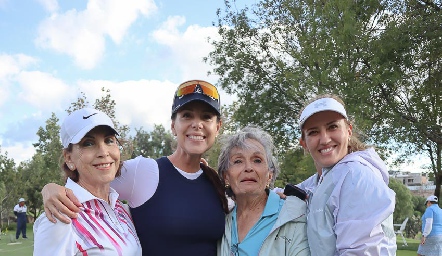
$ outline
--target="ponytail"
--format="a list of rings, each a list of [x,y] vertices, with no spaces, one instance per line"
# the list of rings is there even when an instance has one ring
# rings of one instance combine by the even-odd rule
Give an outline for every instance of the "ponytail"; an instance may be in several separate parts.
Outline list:
[[[219,177],[215,170],[208,166],[201,163],[200,166],[203,171],[211,182],[216,190],[222,205],[224,211],[227,215],[229,212],[229,210],[227,198],[225,194],[225,190]]]

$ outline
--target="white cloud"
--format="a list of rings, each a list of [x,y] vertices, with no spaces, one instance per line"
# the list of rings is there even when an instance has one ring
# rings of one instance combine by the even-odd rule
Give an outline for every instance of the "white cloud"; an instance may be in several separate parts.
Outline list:
[[[186,28],[184,32],[180,33],[179,27],[184,25],[186,21],[184,17],[180,16],[168,17],[167,21],[162,24],[160,28],[152,33],[152,36],[156,42],[167,47],[169,49],[172,60],[169,61],[172,63],[178,63],[177,68],[179,69],[182,76],[181,82],[193,79],[204,79],[211,83],[215,83],[217,79],[217,76],[208,77],[207,74],[213,67],[203,62],[203,58],[208,56],[209,53],[213,50],[213,46],[208,42],[208,38],[215,39],[219,38],[217,28],[213,27],[203,27],[196,25],[192,25]],[[224,105],[229,105],[238,97],[229,95],[219,88],[221,96],[221,103]]]
[[[112,1],[106,0],[98,0],[96,1],[90,1],[88,5],[88,9],[92,15],[102,14],[103,29],[105,33],[109,35],[117,44],[120,43],[127,30],[130,26],[137,18],[139,13],[147,17],[151,13],[157,10],[154,0],[140,0],[124,1],[116,0]]]
[[[28,66],[37,62],[37,59],[34,58],[23,54],[10,55],[4,54],[0,54],[0,80],[2,79],[6,79],[11,76],[18,74],[20,71]]]
[[[91,103],[96,99],[103,96],[101,89],[103,87],[110,90],[112,99],[116,101],[116,117],[120,123],[129,125],[132,129],[142,127],[147,130],[153,127],[153,124],[163,124],[167,130],[169,127],[172,102],[173,97],[177,84],[167,81],[145,80],[127,81],[118,83],[107,81],[79,81],[78,88],[87,95],[88,99]]]
[[[17,143],[12,146],[2,146],[1,149],[1,153],[3,154],[8,151],[8,158],[10,158],[14,159],[15,164],[19,164],[21,162],[26,160],[30,160],[35,153],[35,149],[31,143],[27,143],[25,144],[21,143]]]
[[[133,22],[138,18],[139,14],[146,16],[156,10],[155,3],[151,0],[146,1],[142,0],[127,1],[113,0],[89,0],[85,11],[70,10],[61,14],[54,13],[40,24],[38,30],[38,36],[35,41],[37,45],[43,48],[52,49],[58,52],[66,54],[74,58],[76,65],[84,69],[92,69],[99,63],[105,51],[105,37],[109,36],[116,44],[120,43],[126,32]]]
[[[4,54],[0,54],[0,107],[7,101],[7,99],[11,97],[11,90],[13,85],[13,81],[15,80],[17,75],[24,69],[33,64],[37,62],[37,59],[23,54],[10,55]],[[3,116],[3,113],[0,113],[0,116]]]
[[[58,79],[54,77],[50,74],[37,71],[24,71],[19,74],[17,78],[17,82],[21,85],[21,91],[18,96],[19,98],[41,110],[52,110],[62,105],[70,93],[69,87],[65,83]]]
[[[57,11],[59,7],[58,4],[57,0],[37,0],[45,9],[46,10],[52,13]]]
[[[181,33],[178,28],[185,24],[185,18],[180,16],[174,16],[169,18],[159,29],[153,32],[152,36],[156,42],[169,48],[175,58],[174,63],[182,63],[179,67],[183,77],[183,80],[193,79],[201,77],[206,77],[207,72],[211,70],[210,66],[203,62],[203,58],[207,56],[209,52],[213,50],[213,46],[207,40],[208,37],[215,39],[219,37],[216,27],[203,27],[196,25],[188,26],[185,31]]]

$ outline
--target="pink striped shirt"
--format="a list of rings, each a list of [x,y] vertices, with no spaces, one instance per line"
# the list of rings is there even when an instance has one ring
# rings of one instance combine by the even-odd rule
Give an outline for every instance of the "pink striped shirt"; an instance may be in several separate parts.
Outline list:
[[[110,195],[110,205],[105,201],[94,196],[69,178],[65,187],[72,189],[75,195],[83,205],[82,211],[79,214],[77,219],[72,219],[71,224],[65,224],[59,221],[54,224],[47,219],[44,213],[38,218],[34,224],[34,255],[77,255],[88,256],[99,255],[120,256],[141,255],[141,247],[128,208],[123,205],[118,199],[118,193],[111,188]]]

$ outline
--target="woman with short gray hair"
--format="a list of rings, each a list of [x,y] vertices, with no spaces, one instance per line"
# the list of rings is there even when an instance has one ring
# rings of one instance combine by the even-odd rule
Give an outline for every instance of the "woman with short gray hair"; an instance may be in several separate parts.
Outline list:
[[[275,150],[272,138],[268,133],[256,127],[249,126],[222,140],[222,147],[218,163],[218,173],[226,189],[226,194],[232,197],[236,204],[232,211],[226,217],[225,233],[218,247],[218,255],[310,255],[307,239],[306,228],[306,203],[296,197],[289,197],[285,200],[281,199],[279,195],[270,190],[279,172],[276,159],[273,154]]]

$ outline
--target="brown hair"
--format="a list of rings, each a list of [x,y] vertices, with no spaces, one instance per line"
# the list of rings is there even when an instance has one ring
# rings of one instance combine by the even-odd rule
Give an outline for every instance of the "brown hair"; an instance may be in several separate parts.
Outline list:
[[[357,129],[354,124],[354,122],[350,120],[350,118],[346,120],[346,122],[347,126],[352,124],[353,130],[353,131],[348,144],[349,148],[349,153],[364,150],[372,146],[367,145],[359,140],[360,134],[361,134]],[[323,95],[318,95],[309,100],[305,103],[303,108],[301,109],[299,113],[298,118],[299,119],[302,112],[309,104],[319,99],[324,98],[330,98],[334,99],[340,103],[345,109],[345,104],[343,100],[338,96],[333,94],[321,94]],[[305,136],[303,131],[301,128],[301,139],[304,140]]]

